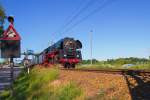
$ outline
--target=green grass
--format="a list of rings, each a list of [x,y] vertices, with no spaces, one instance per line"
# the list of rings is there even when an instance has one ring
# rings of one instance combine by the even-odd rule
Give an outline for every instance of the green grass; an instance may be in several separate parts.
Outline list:
[[[76,66],[78,67],[76,68],[81,69],[86,69],[90,68],[95,69],[115,69],[120,68],[120,66],[116,66],[109,64],[91,64],[93,65],[89,64],[81,64]]]
[[[51,92],[52,94],[49,98],[49,100],[75,100],[80,97],[83,96],[83,92],[81,88],[80,88],[74,83],[71,82],[65,85],[60,86],[60,87],[55,89],[52,91]]]
[[[124,65],[116,65],[118,64],[113,65],[109,64],[104,64],[98,63],[96,64],[91,64],[93,65],[89,64],[81,64],[77,65],[77,67],[75,68],[80,69],[141,69],[145,70],[143,69],[150,70],[150,64],[138,64],[134,66],[126,68],[122,66]]]
[[[131,69],[141,69],[150,70],[150,64],[139,64],[141,65],[136,65],[130,68]]]
[[[56,79],[57,79],[57,78],[59,74],[58,69],[49,69],[36,67],[36,68],[33,69],[29,75],[24,72],[21,73],[19,78],[14,82],[14,97],[10,96],[10,92],[9,94],[8,91],[4,91],[1,96],[3,98],[10,100],[26,100],[35,93],[39,93],[39,90],[42,90],[42,87],[52,81]],[[42,94],[42,92],[40,92],[40,93]]]
[[[73,83],[69,83],[68,85],[64,86],[63,87],[59,89],[57,94],[58,96],[57,95],[58,99],[59,100],[73,100],[74,98],[78,98],[77,97],[82,95],[82,90],[77,87],[78,86]]]
[[[11,96],[9,91],[7,90],[2,93],[0,97],[1,97],[0,100],[74,100],[79,97],[82,96],[83,92],[82,91],[76,84],[71,82],[71,83],[63,85],[61,85],[58,87],[57,88],[51,84],[54,80],[58,79],[59,74],[59,70],[56,68],[41,68],[37,67],[32,69],[30,74],[28,75],[27,73],[23,72],[21,73],[19,77],[14,83],[14,96]]]
[[[7,90],[6,90],[1,93],[3,94],[0,94],[0,100],[5,100],[10,96],[10,92]]]

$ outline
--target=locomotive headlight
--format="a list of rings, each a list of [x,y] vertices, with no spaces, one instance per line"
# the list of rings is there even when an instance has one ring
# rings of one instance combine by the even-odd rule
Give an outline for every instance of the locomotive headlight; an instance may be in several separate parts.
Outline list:
[[[79,58],[79,55],[76,56]]]
[[[64,57],[68,56],[66,55],[65,53]]]

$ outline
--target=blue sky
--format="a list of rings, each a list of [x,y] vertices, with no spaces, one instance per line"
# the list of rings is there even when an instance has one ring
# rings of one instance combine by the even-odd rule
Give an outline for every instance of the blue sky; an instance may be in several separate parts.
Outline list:
[[[27,49],[31,49],[36,52],[40,52],[49,45],[50,45],[51,41],[56,41],[64,37],[73,37],[82,41],[83,45],[82,53],[84,59],[90,58],[90,43],[89,38],[90,40],[89,34],[92,29],[93,31],[93,58],[97,59],[102,60],[110,58],[129,57],[148,57],[150,54],[150,22],[150,0],[116,0],[112,3],[95,13],[90,15],[88,18],[77,25],[70,30],[66,32],[65,30],[72,26],[75,23],[86,16],[91,12],[102,5],[105,1],[113,1],[111,0],[93,0],[94,3],[89,4],[89,5],[72,23],[67,26],[69,27],[62,27],[74,15],[87,4],[91,0],[0,0],[0,2],[4,7],[6,11],[7,15],[13,15],[15,18],[15,28],[20,34],[22,38],[22,51]],[[7,22],[4,27],[7,28],[8,24]]]

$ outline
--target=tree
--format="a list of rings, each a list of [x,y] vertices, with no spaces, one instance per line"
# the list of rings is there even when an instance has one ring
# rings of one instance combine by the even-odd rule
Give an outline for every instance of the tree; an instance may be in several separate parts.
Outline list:
[[[0,5],[0,38],[2,36],[3,30],[3,26],[5,21],[6,15],[4,8]]]

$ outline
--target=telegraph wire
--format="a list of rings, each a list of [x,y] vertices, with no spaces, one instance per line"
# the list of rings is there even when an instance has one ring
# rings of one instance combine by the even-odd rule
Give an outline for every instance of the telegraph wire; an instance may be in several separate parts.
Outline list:
[[[62,29],[67,25],[65,24],[69,23],[70,20],[71,20],[74,15],[77,10],[78,12],[78,9],[81,9],[84,2],[84,0],[81,0],[79,4],[81,5],[78,5],[76,9],[70,14],[72,15],[69,15],[66,19],[66,21],[68,21],[67,23],[65,23],[54,33],[61,31],[61,29]],[[68,20],[68,19],[69,19],[69,20]]]
[[[89,2],[81,9],[72,17],[69,21],[65,24],[63,29],[71,24],[74,20],[78,18],[79,15],[80,17],[80,14],[84,12],[85,10],[86,12],[86,8],[87,9],[97,1],[98,0],[89,0]]]
[[[81,4],[80,7],[77,7],[80,8],[78,12],[73,15],[70,19],[71,20],[66,21],[68,22],[64,24],[58,32],[61,33],[71,24],[74,23],[72,22],[76,20],[75,19],[79,18],[77,17],[81,15],[81,13],[85,12],[90,6],[97,2],[97,0],[90,0],[86,3],[87,4],[82,7],[81,8]],[[55,34],[57,32],[56,30]],[[83,0],[83,1],[84,1],[85,0]],[[77,9],[77,10],[78,10],[79,9]]]
[[[82,18],[71,26],[63,32],[64,34],[64,32],[67,33],[68,32],[79,24],[81,23],[90,17],[104,8],[116,1],[117,0],[108,0],[105,2],[100,6],[96,9],[94,10],[86,16]],[[104,0],[104,1],[105,1],[106,0]]]
[[[69,18],[71,21],[71,17],[72,18],[74,13],[80,8],[81,9],[84,2],[84,0],[81,0],[79,4],[75,10],[70,14],[72,15],[70,15],[66,18],[66,22]],[[64,29],[66,25],[67,24],[63,24],[60,28],[51,34],[52,38],[52,40],[55,38],[56,34],[60,32],[60,30],[61,32],[63,28]]]

